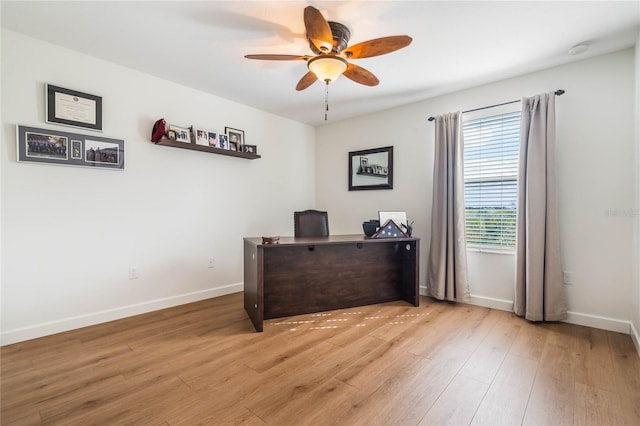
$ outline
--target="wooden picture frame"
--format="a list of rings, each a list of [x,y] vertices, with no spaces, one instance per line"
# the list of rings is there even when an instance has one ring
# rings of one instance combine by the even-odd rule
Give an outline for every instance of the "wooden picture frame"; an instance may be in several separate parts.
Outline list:
[[[349,152],[348,158],[349,176],[348,191],[361,190],[393,189],[393,146],[385,147]]]

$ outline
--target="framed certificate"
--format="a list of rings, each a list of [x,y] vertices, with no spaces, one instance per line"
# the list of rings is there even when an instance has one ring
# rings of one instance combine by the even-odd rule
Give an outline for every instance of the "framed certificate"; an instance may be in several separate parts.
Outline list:
[[[89,94],[52,85],[46,83],[45,88],[45,110],[46,122],[84,128],[98,131],[102,131],[102,97]]]

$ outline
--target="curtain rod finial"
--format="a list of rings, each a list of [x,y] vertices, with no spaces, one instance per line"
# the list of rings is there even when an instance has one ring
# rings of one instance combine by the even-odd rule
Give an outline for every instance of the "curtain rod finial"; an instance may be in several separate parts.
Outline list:
[[[430,122],[435,120],[435,117],[432,116],[428,118],[428,122],[429,120]]]
[[[559,96],[565,93],[565,90],[561,89],[559,89],[555,91],[555,95]]]

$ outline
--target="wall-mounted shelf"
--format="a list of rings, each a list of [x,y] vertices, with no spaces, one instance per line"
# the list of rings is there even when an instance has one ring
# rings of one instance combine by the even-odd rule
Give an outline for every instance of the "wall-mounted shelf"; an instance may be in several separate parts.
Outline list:
[[[261,158],[261,156],[257,154],[247,153],[229,150],[190,143],[180,142],[163,137],[155,144],[158,145],[167,146],[198,151],[230,156],[253,160]]]

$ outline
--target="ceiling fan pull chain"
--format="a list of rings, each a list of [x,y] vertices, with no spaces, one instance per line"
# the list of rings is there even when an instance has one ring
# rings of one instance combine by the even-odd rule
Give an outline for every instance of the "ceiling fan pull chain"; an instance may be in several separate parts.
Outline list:
[[[328,103],[328,96],[329,80],[326,80],[325,93],[325,118],[324,116],[325,121],[327,121],[328,111],[329,110]]]

